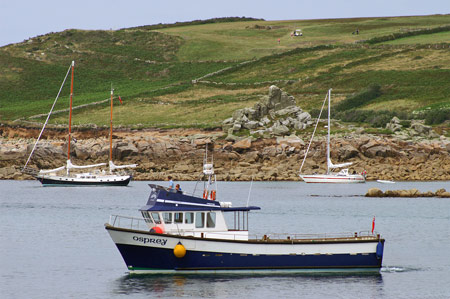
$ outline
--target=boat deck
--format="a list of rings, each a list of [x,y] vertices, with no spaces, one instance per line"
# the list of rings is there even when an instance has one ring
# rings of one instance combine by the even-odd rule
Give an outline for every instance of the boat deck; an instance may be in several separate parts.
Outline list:
[[[299,244],[303,243],[308,244],[314,243],[318,244],[333,243],[344,243],[384,241],[379,234],[373,234],[369,231],[359,232],[328,233],[324,234],[296,234],[282,233],[259,235],[251,234],[247,240],[229,239],[230,234],[228,234],[234,230],[229,230],[226,234],[227,238],[225,239],[220,238],[220,232],[214,232],[214,238],[206,237],[194,237],[187,234],[185,230],[183,235],[177,234],[159,234],[171,237],[177,237],[185,239],[204,239],[220,241],[234,241],[259,244],[263,243],[274,244]],[[143,219],[139,218],[115,215],[111,215],[109,223],[105,223],[105,228],[114,230],[153,235],[157,233],[151,233],[147,224]]]

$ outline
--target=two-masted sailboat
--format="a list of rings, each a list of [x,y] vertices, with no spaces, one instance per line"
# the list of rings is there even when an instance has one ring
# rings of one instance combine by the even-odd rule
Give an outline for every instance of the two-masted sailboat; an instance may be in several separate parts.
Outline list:
[[[331,161],[330,152],[330,129],[331,125],[330,118],[331,96],[331,89],[329,89],[326,97],[323,104],[312,136],[299,171],[300,172],[299,176],[307,183],[365,183],[365,173],[360,174],[356,173],[351,174],[348,169],[343,167],[351,166],[352,162],[343,163],[339,164],[335,164]],[[320,116],[323,110],[325,103],[328,98],[328,117],[327,130],[328,128],[327,137],[327,170],[326,174],[302,174],[301,171],[303,167],[305,161],[316,130],[320,119]],[[334,169],[338,169],[340,168],[345,168],[337,172],[333,172]]]
[[[34,146],[24,167],[24,172],[32,173],[35,178],[41,182],[43,186],[59,186],[63,185],[86,186],[127,186],[132,179],[132,175],[128,173],[119,173],[115,172],[116,169],[131,168],[136,167],[136,164],[116,166],[112,160],[112,147],[113,91],[111,88],[111,101],[110,126],[109,139],[110,143],[109,158],[109,171],[98,169],[92,172],[75,173],[71,170],[78,169],[98,168],[107,164],[101,163],[89,165],[74,165],[71,161],[71,140],[72,112],[73,92],[74,70],[75,63],[73,60],[71,65],[62,84],[59,92],[49,113],[46,121]],[[31,171],[27,166],[32,156],[52,112],[68,74],[71,69],[70,105],[69,110],[68,145],[66,165],[54,169],[46,170],[40,170],[39,172]]]

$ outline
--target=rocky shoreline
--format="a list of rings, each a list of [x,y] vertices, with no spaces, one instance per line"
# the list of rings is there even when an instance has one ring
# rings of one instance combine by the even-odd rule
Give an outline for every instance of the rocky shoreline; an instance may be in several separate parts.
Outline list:
[[[308,144],[310,135],[298,136],[294,135],[256,139],[249,137],[234,141],[227,141],[222,131],[179,130],[166,131],[158,130],[126,131],[114,133],[113,138],[114,147],[113,151],[114,161],[117,165],[137,163],[138,167],[134,171],[134,179],[139,180],[163,180],[170,174],[177,180],[197,180],[201,172],[206,143],[213,150],[215,168],[218,180],[233,181],[299,180],[298,172]],[[444,137],[431,140],[407,141],[390,136],[363,135],[355,133],[344,136],[333,136],[331,155],[334,162],[354,162],[349,171],[361,172],[366,169],[368,180],[384,180],[407,181],[450,180],[450,142]],[[38,136],[39,130],[35,129],[0,126],[0,179],[30,179],[32,177],[21,172],[35,141],[33,137]],[[104,162],[108,161],[109,147],[106,131],[76,131],[72,134],[78,142],[72,144],[71,151],[72,162],[79,165]],[[37,169],[50,169],[65,165],[67,153],[67,144],[65,132],[56,132],[50,130],[40,142],[29,165]],[[325,173],[326,157],[325,137],[319,137],[313,142],[302,172],[307,173]]]
[[[423,197],[427,197],[427,198],[431,197],[450,198],[450,193],[443,188],[439,189],[435,192],[430,191],[422,192],[415,188],[407,190],[387,190],[384,192],[377,188],[370,188],[364,197],[401,197],[408,198]]]

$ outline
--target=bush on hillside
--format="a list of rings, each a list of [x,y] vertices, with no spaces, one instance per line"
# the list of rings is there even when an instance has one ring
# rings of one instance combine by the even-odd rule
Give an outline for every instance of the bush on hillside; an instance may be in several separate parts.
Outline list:
[[[430,125],[436,124],[440,124],[447,120],[450,120],[450,109],[441,109],[439,110],[435,110],[427,111],[425,114],[425,124]]]
[[[334,110],[339,111],[343,111],[357,108],[365,105],[369,102],[375,99],[381,95],[381,89],[380,85],[376,84],[372,84],[366,89],[356,94],[346,98],[346,99],[338,103]]]

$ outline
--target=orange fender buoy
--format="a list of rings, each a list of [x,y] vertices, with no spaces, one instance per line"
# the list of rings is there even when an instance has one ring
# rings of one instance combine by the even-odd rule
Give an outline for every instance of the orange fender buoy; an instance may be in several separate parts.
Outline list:
[[[186,249],[185,248],[182,244],[183,243],[179,242],[178,243],[174,248],[173,250],[175,257],[179,258],[183,258],[184,257],[186,253]]]

